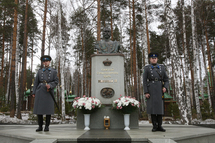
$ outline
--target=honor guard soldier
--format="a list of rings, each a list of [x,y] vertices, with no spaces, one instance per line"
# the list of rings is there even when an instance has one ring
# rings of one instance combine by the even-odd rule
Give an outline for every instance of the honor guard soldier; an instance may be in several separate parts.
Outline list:
[[[54,101],[51,95],[51,94],[54,95],[54,88],[57,86],[58,82],[57,71],[49,66],[51,61],[52,60],[50,56],[46,55],[45,55],[41,57],[41,61],[42,61],[44,67],[39,70],[38,71],[34,82],[34,86],[32,96],[35,97],[34,107],[33,114],[37,114],[38,119],[38,123],[39,127],[36,131],[36,132],[41,131],[43,130],[43,115],[46,115],[46,124],[44,130],[44,131],[49,131],[49,126],[51,118],[51,115],[54,114]]]
[[[150,59],[150,64],[145,66],[144,69],[143,79],[144,93],[147,100],[147,113],[152,115],[151,116],[152,123],[153,125],[152,132],[159,131],[165,132],[166,131],[162,126],[162,116],[164,113],[164,94],[167,90],[169,85],[169,82],[168,77],[166,73],[165,68],[163,65],[159,64],[157,64],[158,58],[158,53],[151,53],[148,55],[149,61]]]

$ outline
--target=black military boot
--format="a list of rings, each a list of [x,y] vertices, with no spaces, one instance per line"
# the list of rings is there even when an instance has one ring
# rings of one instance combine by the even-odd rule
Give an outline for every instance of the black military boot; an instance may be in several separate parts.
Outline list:
[[[152,126],[153,124],[152,132],[156,132],[158,127],[157,128],[157,123],[156,116],[157,115],[151,114]]]
[[[39,126],[37,130],[36,128],[36,132],[42,131],[43,129],[42,125],[43,127],[43,115],[37,115],[38,120],[38,124]]]
[[[162,127],[162,115],[157,115],[158,126],[157,131],[161,131],[163,132],[167,131]]]
[[[46,115],[46,124],[44,130],[45,132],[49,131],[49,127],[50,123],[51,115]]]

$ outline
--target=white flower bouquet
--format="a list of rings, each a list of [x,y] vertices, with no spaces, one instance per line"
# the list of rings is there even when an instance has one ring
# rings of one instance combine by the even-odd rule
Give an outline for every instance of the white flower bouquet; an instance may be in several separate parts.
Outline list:
[[[96,110],[101,107],[102,104],[99,99],[98,99],[94,97],[86,97],[85,94],[82,98],[78,97],[75,98],[72,106],[73,106],[74,109],[77,109],[81,111],[85,114],[90,114]]]
[[[136,110],[140,107],[140,105],[139,101],[137,101],[133,96],[133,98],[129,96],[121,96],[120,94],[120,98],[117,98],[119,99],[114,100],[112,105],[114,110],[116,110],[124,114],[130,114]]]

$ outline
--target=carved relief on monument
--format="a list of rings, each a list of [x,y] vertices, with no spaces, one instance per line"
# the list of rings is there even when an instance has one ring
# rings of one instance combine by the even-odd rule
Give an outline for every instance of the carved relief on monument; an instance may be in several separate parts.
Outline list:
[[[112,98],[114,95],[114,90],[111,88],[103,88],[100,93],[102,94],[100,95],[104,98]]]

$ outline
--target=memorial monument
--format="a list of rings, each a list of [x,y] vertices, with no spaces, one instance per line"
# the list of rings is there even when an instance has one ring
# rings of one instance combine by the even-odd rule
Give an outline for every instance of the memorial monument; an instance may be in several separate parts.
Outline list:
[[[91,55],[92,59],[92,77],[91,81],[92,86],[91,91],[91,95],[94,96],[99,99],[104,104],[112,104],[112,102],[116,99],[120,97],[120,95],[124,95],[124,55],[120,53],[119,54],[120,46],[120,45],[118,41],[112,41],[110,40],[111,32],[109,28],[105,27],[103,30],[103,39],[105,40],[97,41],[94,48],[98,50],[98,54]]]
[[[105,115],[110,117],[110,129],[124,129],[124,122],[123,115],[115,110],[111,110],[112,104],[114,100],[120,98],[120,95],[125,96],[124,79],[124,55],[120,51],[120,45],[118,41],[110,41],[111,31],[109,28],[105,27],[103,30],[103,40],[97,41],[95,45],[95,49],[97,49],[97,54],[91,55],[92,66],[91,69],[91,96],[98,98],[105,107],[100,109],[94,113],[91,114],[90,125],[90,129],[104,129],[104,125],[103,121]],[[138,113],[136,112],[131,114],[130,123],[130,128],[138,128]],[[77,128],[84,128],[83,122],[84,122],[83,114],[78,112]]]

